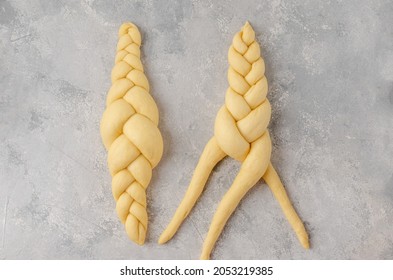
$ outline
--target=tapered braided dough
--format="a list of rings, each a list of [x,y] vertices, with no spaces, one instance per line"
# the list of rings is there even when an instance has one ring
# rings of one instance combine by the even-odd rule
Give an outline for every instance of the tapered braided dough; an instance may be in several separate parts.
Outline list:
[[[112,84],[107,96],[106,108],[101,121],[100,129],[103,142],[108,152],[108,165],[112,179],[112,192],[116,202],[116,209],[121,222],[125,224],[126,231],[130,239],[141,246],[145,241],[148,219],[146,208],[146,189],[151,179],[153,169],[161,159],[163,151],[163,142],[160,132],[157,127],[159,119],[158,109],[155,102],[149,93],[149,84],[144,72],[140,57],[141,36],[137,27],[131,23],[124,23],[119,30],[119,40],[117,46],[117,54],[111,76]]]
[[[255,185],[262,177],[269,186],[280,205],[286,217],[296,233],[299,240],[304,248],[309,248],[308,236],[302,222],[293,208],[279,177],[270,162],[271,150],[271,141],[267,128],[271,115],[271,107],[269,102],[266,98],[268,87],[267,79],[264,75],[265,71],[265,65],[260,53],[260,46],[255,40],[255,33],[248,21],[243,27],[241,31],[236,34],[228,53],[229,66],[228,77],[229,86],[225,98],[225,105],[221,107],[216,117],[214,135],[206,146],[201,156],[188,189],[172,220],[160,237],[159,243],[164,243],[171,239],[191,210],[199,197],[214,166],[227,155],[242,162],[241,168],[232,185],[221,201],[214,216],[202,250],[201,259],[208,259],[213,248],[227,221],[241,200],[251,187]]]

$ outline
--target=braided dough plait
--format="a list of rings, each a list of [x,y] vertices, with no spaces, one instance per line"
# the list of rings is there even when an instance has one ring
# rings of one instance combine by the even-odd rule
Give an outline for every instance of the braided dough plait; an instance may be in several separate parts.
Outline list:
[[[144,244],[148,222],[148,217],[146,209],[146,189],[151,179],[153,169],[161,159],[163,151],[163,143],[161,134],[157,127],[159,119],[158,109],[155,102],[149,93],[149,84],[144,72],[140,57],[141,36],[137,27],[131,23],[124,23],[119,30],[119,40],[117,46],[117,53],[111,75],[112,85],[108,93],[106,103],[106,109],[101,120],[100,129],[103,142],[108,152],[108,165],[112,179],[112,191],[116,204],[117,213],[121,221],[125,226],[126,231],[130,239],[140,245]]]
[[[264,61],[260,54],[259,44],[255,41],[255,33],[248,21],[243,27],[241,31],[236,34],[228,53],[229,68],[228,73],[229,86],[225,98],[225,104],[218,112],[215,123],[214,135],[206,146],[201,156],[188,189],[172,220],[160,237],[159,242],[161,244],[166,242],[172,238],[197,201],[203,190],[210,173],[216,164],[228,155],[233,158],[242,162],[241,168],[232,185],[221,201],[214,216],[202,250],[201,259],[208,259],[215,244],[227,221],[243,197],[262,177],[270,188],[304,248],[309,248],[308,236],[302,222],[295,211],[277,174],[270,161],[272,147],[270,137],[267,128],[271,115],[271,106],[266,97],[268,89],[268,84],[265,75],[265,66]]]

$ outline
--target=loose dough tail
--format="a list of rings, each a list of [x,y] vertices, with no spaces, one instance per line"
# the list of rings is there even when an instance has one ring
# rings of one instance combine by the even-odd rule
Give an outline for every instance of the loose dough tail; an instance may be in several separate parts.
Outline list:
[[[295,210],[289,199],[285,189],[276,171],[271,163],[270,163],[265,174],[264,173],[263,178],[270,188],[273,194],[279,203],[285,216],[295,232],[300,242],[305,249],[309,249],[309,240],[308,235],[302,222]]]
[[[247,157],[242,164],[241,168],[232,185],[221,201],[214,216],[204,243],[200,259],[208,259],[213,248],[227,221],[238,205],[246,193],[255,185],[265,172],[270,161],[271,149],[271,143],[269,133],[266,131],[264,135],[254,142],[252,143],[250,151]]]
[[[181,203],[175,213],[170,223],[160,237],[158,243],[161,244],[165,243],[173,237],[184,220],[188,215],[194,206],[197,200],[201,194],[208,179],[211,172],[217,163],[223,159],[226,155],[218,146],[215,138],[213,137],[207,144],[200,158],[189,186],[185,195]]]

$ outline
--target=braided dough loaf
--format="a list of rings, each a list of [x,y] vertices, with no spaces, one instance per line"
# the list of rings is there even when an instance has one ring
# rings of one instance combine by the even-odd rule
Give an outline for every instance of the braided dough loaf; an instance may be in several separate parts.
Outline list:
[[[125,226],[126,231],[130,239],[140,245],[144,244],[148,222],[148,217],[146,209],[146,189],[151,179],[153,169],[161,159],[163,151],[163,142],[161,134],[157,127],[159,120],[158,110],[155,102],[149,93],[149,84],[144,72],[140,57],[141,36],[137,27],[131,23],[124,23],[119,30],[119,40],[117,46],[117,54],[111,76],[112,84],[107,96],[106,108],[101,121],[100,129],[103,142],[108,152],[108,165],[112,179],[112,191],[116,204],[117,213],[121,221]]]
[[[241,168],[232,185],[221,201],[214,216],[202,250],[201,259],[208,259],[213,248],[227,221],[243,197],[262,177],[273,192],[289,222],[292,226],[304,248],[309,248],[308,236],[303,224],[292,205],[280,180],[270,161],[272,147],[270,137],[267,128],[271,115],[271,106],[266,97],[268,89],[268,84],[265,75],[265,66],[263,58],[261,57],[259,44],[255,40],[255,33],[248,21],[243,27],[241,31],[236,34],[229,49],[228,56],[229,65],[228,76],[229,87],[225,96],[225,105],[221,107],[216,118],[213,138],[207,144],[201,156],[188,189],[172,220],[160,237],[159,243],[164,243],[171,239],[190,212],[199,197],[214,166],[227,155],[242,162]]]

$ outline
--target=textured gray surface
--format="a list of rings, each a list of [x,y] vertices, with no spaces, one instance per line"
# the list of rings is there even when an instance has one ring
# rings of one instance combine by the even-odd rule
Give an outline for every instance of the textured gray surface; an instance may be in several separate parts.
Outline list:
[[[273,140],[273,159],[291,197],[311,236],[312,249],[306,252],[302,249],[268,188],[261,181],[247,195],[229,222],[218,242],[212,257],[218,259],[355,259],[364,258],[393,259],[393,1],[357,1],[121,1],[0,1],[0,259],[139,259],[198,259],[203,240],[216,207],[239,169],[239,163],[228,158],[216,168],[201,199],[174,239],[166,245],[158,246],[156,241],[180,202],[202,149],[212,134],[215,116],[224,99],[226,87],[227,51],[233,36],[248,19],[254,27],[266,61],[273,115],[270,127]],[[132,21],[140,27],[143,38],[143,61],[161,116],[160,126],[165,144],[164,158],[155,170],[148,192],[149,229],[146,246],[140,247],[129,242],[123,227],[116,217],[106,165],[106,155],[99,134],[99,126],[114,59],[118,28],[123,21]]]

